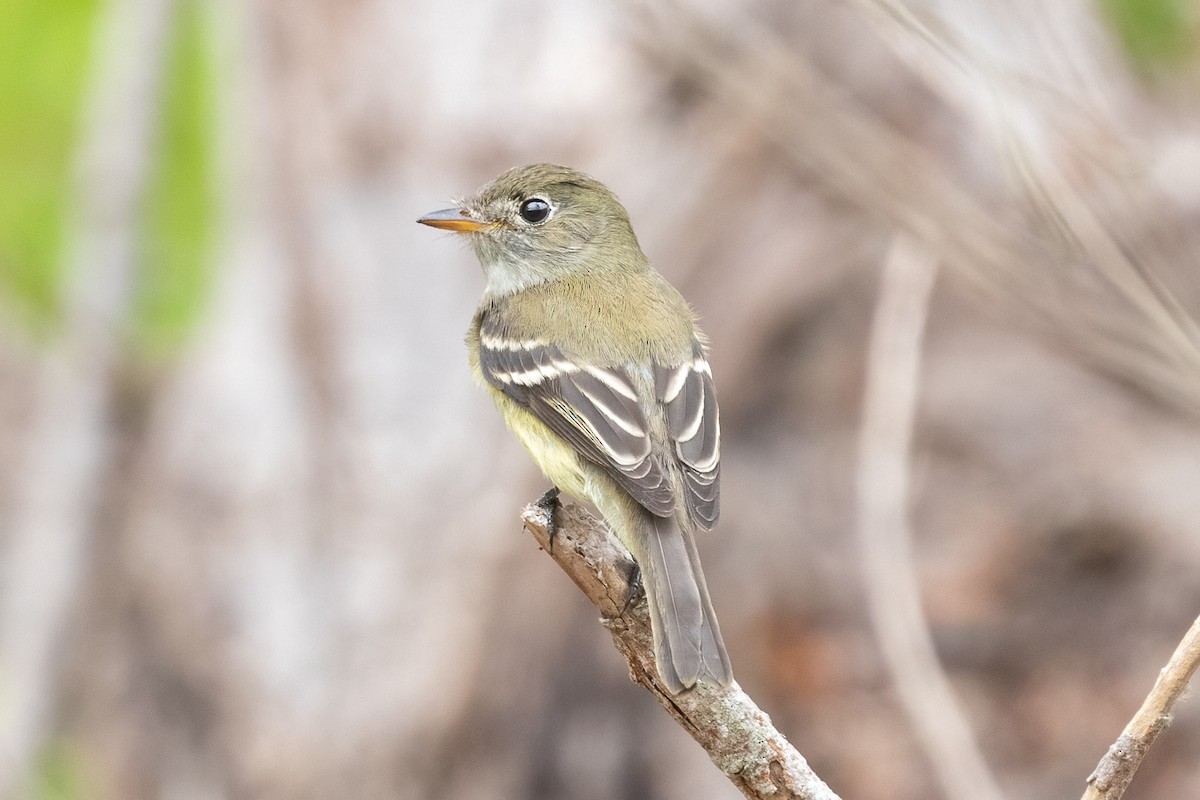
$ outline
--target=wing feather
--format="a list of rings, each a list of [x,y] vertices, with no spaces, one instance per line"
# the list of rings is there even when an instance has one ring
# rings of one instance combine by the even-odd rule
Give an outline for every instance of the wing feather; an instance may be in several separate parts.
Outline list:
[[[551,343],[510,338],[490,326],[485,316],[480,328],[480,368],[489,383],[526,408],[584,457],[603,468],[643,506],[659,517],[674,514],[675,499],[661,463],[653,453],[648,420],[637,399],[637,392],[624,368],[579,365]]]
[[[553,343],[510,336],[487,314],[480,321],[480,368],[489,383],[529,410],[584,458],[602,467],[644,507],[658,516],[668,516],[675,512],[676,500],[667,468],[653,451],[651,426],[630,376],[624,368],[579,363]],[[700,529],[713,529],[719,518],[720,436],[719,410],[711,370],[700,343],[694,345],[692,359],[681,364],[653,366],[655,398],[665,412],[666,432],[671,441],[674,459],[684,483],[682,502],[690,518]]]
[[[676,366],[655,368],[656,393],[665,410],[668,433],[675,445],[675,452],[682,470],[685,484],[685,505],[692,520],[701,528],[711,530],[719,519],[720,432],[719,411],[711,369],[701,347],[697,342],[692,362]]]

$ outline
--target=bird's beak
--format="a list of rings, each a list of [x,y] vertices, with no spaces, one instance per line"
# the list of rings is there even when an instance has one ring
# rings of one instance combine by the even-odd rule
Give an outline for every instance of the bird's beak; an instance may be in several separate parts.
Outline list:
[[[449,230],[457,232],[474,232],[483,229],[486,224],[470,217],[465,209],[456,207],[429,213],[418,219],[418,223],[441,229]]]

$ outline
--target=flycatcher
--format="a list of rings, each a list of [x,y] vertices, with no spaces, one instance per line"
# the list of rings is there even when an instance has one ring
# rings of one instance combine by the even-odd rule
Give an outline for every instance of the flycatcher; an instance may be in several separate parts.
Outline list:
[[[426,214],[419,223],[465,234],[483,267],[487,285],[467,337],[473,372],[494,398],[506,421],[554,486],[594,505],[640,566],[649,607],[659,677],[676,694],[702,681],[725,687],[733,680],[731,666],[707,590],[694,539],[695,530],[712,530],[719,516],[719,418],[713,378],[694,312],[680,294],[649,264],[636,239],[627,212],[610,189],[587,175],[561,166],[540,164],[510,169],[453,208]]]

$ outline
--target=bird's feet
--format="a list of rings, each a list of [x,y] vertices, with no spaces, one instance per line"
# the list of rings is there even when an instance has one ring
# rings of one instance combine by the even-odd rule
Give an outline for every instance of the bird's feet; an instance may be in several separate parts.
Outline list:
[[[548,552],[552,553],[554,540],[557,533],[557,516],[561,506],[559,499],[560,490],[553,486],[536,501],[535,505],[547,512],[547,519],[546,527],[548,542]]]
[[[627,588],[624,606],[622,608],[619,616],[623,616],[644,594],[644,587],[642,577],[642,572],[639,566],[635,561],[631,561],[631,566],[627,584]]]

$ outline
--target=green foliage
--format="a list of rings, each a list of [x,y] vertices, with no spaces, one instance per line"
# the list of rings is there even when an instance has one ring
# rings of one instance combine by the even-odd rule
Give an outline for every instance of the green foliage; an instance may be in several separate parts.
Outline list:
[[[145,196],[139,270],[133,327],[138,340],[150,353],[160,353],[178,344],[194,326],[206,298],[211,276],[212,242],[217,210],[214,181],[214,146],[213,71],[200,4],[194,0],[179,3],[166,71],[160,134],[156,161]]]
[[[64,225],[70,194],[70,165],[80,123],[80,106],[98,4],[95,0],[0,0],[0,131],[0,294],[35,324],[47,324],[55,317],[61,271]]]
[[[15,312],[36,329],[50,328],[59,316],[67,216],[72,204],[74,158],[79,140],[84,89],[93,57],[92,48],[99,4],[94,0],[0,0],[0,177],[0,309]],[[207,293],[216,210],[213,176],[213,74],[200,2],[180,0],[168,44],[149,176],[139,207],[139,244],[134,307],[128,324],[137,343],[150,354],[168,350],[186,336],[198,316]]]
[[[1192,0],[1101,0],[1101,5],[1115,29],[1131,59],[1141,68],[1178,65],[1194,56],[1197,46],[1195,25],[1196,11]]]
[[[40,754],[36,762],[29,788],[31,800],[80,800],[96,796],[85,792],[85,782],[82,775],[81,760],[76,749],[61,741],[48,744]]]

